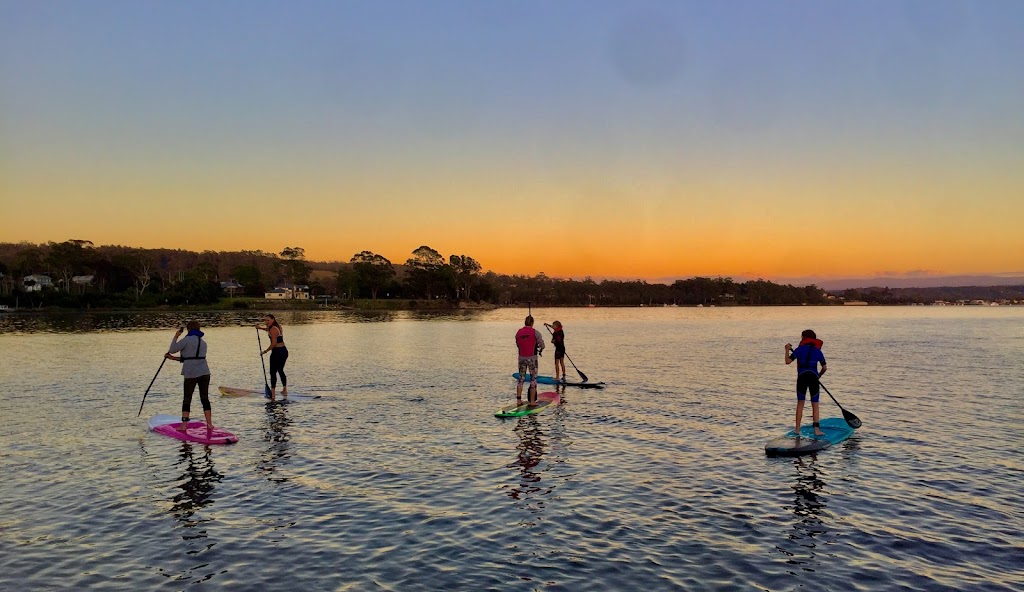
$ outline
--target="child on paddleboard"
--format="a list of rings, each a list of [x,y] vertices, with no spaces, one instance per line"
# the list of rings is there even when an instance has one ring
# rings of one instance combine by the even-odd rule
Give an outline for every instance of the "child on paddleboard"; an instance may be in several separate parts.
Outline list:
[[[798,376],[796,385],[797,401],[795,416],[795,433],[799,436],[804,405],[807,391],[811,392],[811,399],[814,433],[819,436],[824,435],[819,426],[820,417],[819,412],[819,400],[820,390],[819,377],[826,372],[826,361],[821,349],[823,342],[817,339],[814,330],[808,329],[802,332],[802,338],[797,348],[793,349],[791,343],[785,344],[785,363],[789,366],[794,360],[797,364]],[[821,367],[819,373],[818,368],[819,362]]]
[[[538,357],[544,349],[545,345],[541,335],[533,326],[535,322],[531,314],[525,318],[524,325],[516,334],[515,339],[518,351],[518,368],[519,374],[516,393],[517,405],[522,405],[522,391],[525,377],[528,372],[530,376],[530,384],[527,399],[529,405],[537,405],[537,389]]]
[[[187,323],[188,332],[184,339],[178,340],[185,329],[178,328],[172,340],[171,345],[165,358],[183,363],[181,373],[184,378],[184,389],[181,416],[182,422],[179,431],[187,431],[187,425],[190,415],[190,407],[193,395],[198,385],[208,431],[212,431],[214,427],[212,421],[212,409],[209,397],[209,387],[211,376],[211,372],[206,360],[207,350],[207,343],[201,338],[205,335],[200,329],[199,321],[192,320]],[[177,357],[171,354],[181,352]]]
[[[564,356],[565,358],[564,330],[560,321],[556,320],[550,325],[545,323],[545,326],[552,330],[552,343],[555,349],[554,354],[555,376],[555,380],[559,382],[566,382],[565,367]]]

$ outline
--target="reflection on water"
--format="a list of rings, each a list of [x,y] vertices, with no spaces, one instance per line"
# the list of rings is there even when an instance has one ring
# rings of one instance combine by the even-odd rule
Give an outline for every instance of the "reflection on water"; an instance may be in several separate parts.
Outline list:
[[[288,482],[288,478],[277,475],[278,466],[290,458],[290,436],[289,431],[292,421],[288,413],[289,401],[270,401],[265,404],[265,430],[264,441],[270,443],[268,448],[263,452],[257,465],[257,470],[263,472],[268,480],[277,483]]]
[[[787,548],[776,547],[789,557],[787,563],[799,567],[804,571],[815,571],[816,547],[823,542],[818,539],[828,532],[826,484],[819,476],[816,470],[817,459],[816,454],[804,457],[797,457],[793,459],[795,482],[793,486],[794,496],[792,506],[787,507],[793,512],[795,519],[792,530],[787,536]]]
[[[184,473],[179,477],[182,481],[178,487],[182,490],[173,497],[172,512],[182,528],[186,529],[182,535],[184,540],[206,539],[207,533],[203,526],[210,518],[197,517],[197,513],[203,508],[213,503],[212,496],[214,484],[222,480],[222,476],[214,467],[210,448],[204,445],[197,454],[193,449],[193,444],[183,441],[176,465],[184,465]],[[197,549],[189,552],[189,554],[198,553]],[[212,543],[205,548],[213,547]]]
[[[546,493],[541,486],[541,475],[538,466],[544,456],[546,444],[545,435],[542,430],[537,415],[520,418],[514,430],[520,440],[517,446],[517,454],[516,459],[509,467],[518,470],[520,474],[518,485],[511,487],[507,494],[512,499],[523,502],[528,502],[534,495]]]
[[[509,395],[509,331],[522,323],[521,310],[489,311],[478,323],[419,321],[416,314],[354,315],[336,312],[279,315],[290,327],[319,317],[294,333],[296,370],[324,399],[266,406],[262,397],[221,399],[215,416],[242,438],[238,445],[206,448],[146,433],[137,410],[171,332],[146,329],[59,335],[0,333],[0,415],[8,419],[0,435],[5,484],[0,504],[0,590],[120,589],[189,589],[202,577],[216,589],[331,590],[717,589],[746,590],[1019,590],[1020,570],[1020,378],[1024,369],[1023,309],[922,311],[920,307],[788,307],[775,309],[636,309],[556,311],[573,320],[573,359],[615,380],[604,390],[561,389],[566,403],[528,419],[495,420],[495,403]],[[872,420],[851,439],[812,458],[765,459],[763,440],[787,424],[791,376],[774,352],[794,328],[811,325],[834,336],[835,357],[846,361],[831,388],[844,404]],[[252,317],[237,314],[215,359],[217,383],[259,386]],[[164,365],[143,409],[173,411],[180,402],[181,377]],[[137,319],[152,326],[175,325],[170,316],[147,312]],[[885,343],[901,343],[901,357],[892,361]],[[124,462],[139,446],[143,451],[137,464]],[[958,356],[966,339],[976,355]]]

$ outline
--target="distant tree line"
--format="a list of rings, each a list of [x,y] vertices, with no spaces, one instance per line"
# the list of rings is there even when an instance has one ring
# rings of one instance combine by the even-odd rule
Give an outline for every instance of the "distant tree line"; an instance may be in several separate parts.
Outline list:
[[[0,300],[7,302],[18,296],[23,306],[110,307],[144,307],[160,305],[198,305],[215,303],[226,294],[221,282],[228,282],[231,294],[260,297],[275,286],[302,287],[315,297],[326,296],[342,300],[387,298],[485,302],[498,305],[575,306],[694,306],[830,304],[837,300],[816,286],[797,287],[760,280],[736,282],[729,278],[697,277],[666,284],[637,281],[550,278],[543,273],[531,276],[483,272],[481,264],[469,255],[453,254],[446,258],[428,245],[417,247],[403,264],[395,264],[383,256],[367,250],[355,254],[346,262],[308,262],[303,247],[286,247],[278,254],[259,251],[197,252],[174,249],[144,249],[120,246],[95,246],[91,241],[75,239],[56,244],[0,243]],[[35,275],[52,276],[54,285],[44,290],[29,290],[24,278]]]
[[[982,300],[991,302],[996,301],[1024,301],[1024,285],[1016,286],[971,286],[949,287],[898,288],[878,287],[851,289],[835,292],[848,301],[862,301],[871,304],[893,305],[898,304],[929,304],[939,301],[954,303],[964,301]]]

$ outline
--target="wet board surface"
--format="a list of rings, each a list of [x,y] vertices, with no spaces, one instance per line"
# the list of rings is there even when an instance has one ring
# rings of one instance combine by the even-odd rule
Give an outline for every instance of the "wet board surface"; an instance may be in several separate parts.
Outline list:
[[[603,389],[606,383],[602,382],[588,382],[564,381],[566,382],[556,381],[552,376],[538,376],[536,381],[540,384],[546,384],[570,386],[582,388],[594,388]],[[526,374],[523,382],[530,382],[530,375]],[[513,373],[512,377],[518,380],[519,376],[518,372]]]
[[[798,436],[792,429],[786,434],[768,441],[765,445],[765,451],[767,456],[795,456],[817,452],[826,449],[847,439],[855,432],[843,418],[827,418],[820,421],[820,429],[824,432],[824,436],[815,436],[813,426],[809,424],[801,426],[801,430]]]
[[[560,401],[560,397],[558,393],[554,392],[544,392],[538,394],[536,406],[531,407],[526,402],[522,405],[511,404],[498,410],[494,416],[503,418],[512,417],[520,417],[539,413],[550,407],[556,406]]]
[[[152,417],[148,422],[149,429],[157,433],[179,440],[213,445],[237,443],[238,439],[235,435],[219,427],[215,427],[212,431],[208,431],[204,421],[196,421],[190,420],[187,424],[187,430],[183,432],[178,429],[182,423],[179,416],[162,414]]]
[[[219,386],[218,389],[221,392],[222,396],[231,397],[261,396],[270,399],[265,394],[265,389],[245,389],[233,387]],[[286,397],[280,393],[277,393],[276,400],[307,400],[320,399],[321,395],[310,395],[298,393],[289,393]]]

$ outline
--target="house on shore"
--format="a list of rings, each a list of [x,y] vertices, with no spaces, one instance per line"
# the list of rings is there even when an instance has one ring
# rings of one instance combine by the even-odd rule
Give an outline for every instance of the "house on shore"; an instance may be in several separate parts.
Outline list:
[[[236,292],[244,289],[244,287],[235,280],[226,281],[220,282],[220,286],[222,290],[228,293],[229,297],[234,297]]]
[[[265,299],[272,300],[310,300],[309,286],[305,285],[283,287],[279,286],[269,291],[265,292]]]
[[[23,290],[27,292],[34,292],[41,291],[45,288],[48,289],[53,287],[52,277],[40,274],[31,274],[22,278]]]

